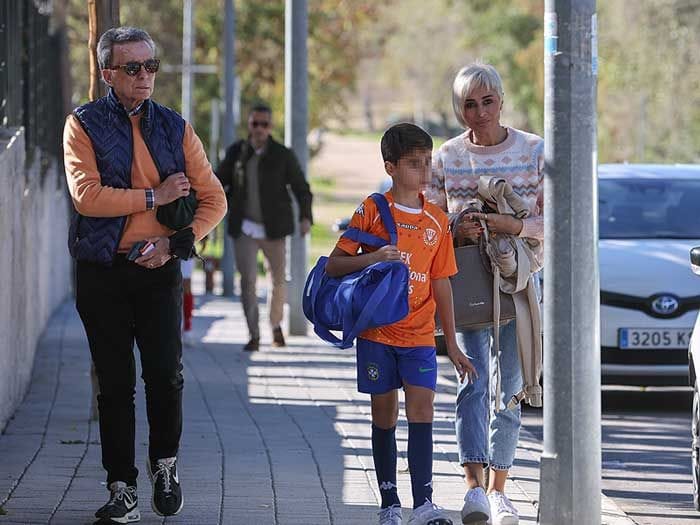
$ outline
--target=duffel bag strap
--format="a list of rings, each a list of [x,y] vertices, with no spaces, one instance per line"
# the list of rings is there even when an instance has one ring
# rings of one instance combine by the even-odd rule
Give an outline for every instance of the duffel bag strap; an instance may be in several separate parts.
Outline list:
[[[398,240],[397,229],[387,199],[383,194],[377,193],[373,193],[370,197],[372,198],[379,211],[382,222],[390,237],[390,244],[397,245]]]
[[[389,244],[389,241],[364,231],[357,228],[348,228],[341,236],[341,238],[346,238],[358,243],[379,248],[388,244]]]
[[[377,236],[356,228],[348,228],[341,236],[341,238],[346,238],[359,243],[378,248],[389,244],[396,245],[398,240],[396,225],[390,210],[388,202],[385,196],[379,193],[375,193],[370,196],[375,203],[379,211],[382,222],[390,237],[389,241]]]

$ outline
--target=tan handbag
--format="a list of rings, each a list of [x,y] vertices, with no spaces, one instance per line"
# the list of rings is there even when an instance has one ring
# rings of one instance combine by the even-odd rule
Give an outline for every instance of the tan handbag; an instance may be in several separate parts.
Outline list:
[[[482,236],[479,245],[460,246],[455,248],[455,255],[458,273],[450,278],[452,289],[454,308],[455,326],[457,330],[486,328],[494,325],[494,293],[493,276],[490,260],[484,249],[484,240]],[[515,307],[512,295],[500,291],[500,325],[504,325],[515,319]],[[476,210],[466,209],[452,221],[456,227],[464,214]],[[436,316],[436,333],[442,334],[438,316]]]

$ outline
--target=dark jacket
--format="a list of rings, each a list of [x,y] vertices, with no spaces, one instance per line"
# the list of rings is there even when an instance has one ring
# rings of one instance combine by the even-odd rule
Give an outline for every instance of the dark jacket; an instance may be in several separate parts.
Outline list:
[[[77,108],[73,112],[91,141],[100,174],[102,185],[117,188],[131,188],[131,172],[133,152],[132,124],[127,113],[110,88],[108,95]],[[183,140],[185,125],[184,119],[174,111],[147,99],[144,103],[140,124],[141,132],[159,173],[161,182],[171,174],[185,171]],[[78,260],[94,262],[110,266],[115,257],[126,221],[126,216],[116,217],[85,217],[73,210],[68,242],[71,255]]]
[[[306,218],[312,221],[312,194],[296,157],[291,150],[270,137],[258,165],[260,202],[267,239],[278,239],[294,233],[294,221],[291,200],[288,189],[290,187],[299,205],[299,220]],[[254,152],[248,140],[239,140],[228,148],[224,159],[216,171],[229,200],[229,232],[233,238],[240,237],[246,191],[245,165]]]

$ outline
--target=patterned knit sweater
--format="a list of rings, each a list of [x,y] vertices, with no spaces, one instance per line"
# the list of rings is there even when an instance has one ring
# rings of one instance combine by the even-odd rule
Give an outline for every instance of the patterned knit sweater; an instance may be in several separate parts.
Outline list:
[[[462,134],[447,141],[434,153],[431,188],[425,193],[429,200],[451,215],[458,213],[465,207],[468,201],[477,197],[477,183],[480,176],[497,176],[508,181],[518,195],[527,201],[531,209],[531,216],[524,220],[520,236],[544,240],[544,227],[542,214],[543,194],[544,143],[542,138],[536,135],[508,127],[506,140],[494,146],[481,146],[473,144],[470,139],[468,130]]]

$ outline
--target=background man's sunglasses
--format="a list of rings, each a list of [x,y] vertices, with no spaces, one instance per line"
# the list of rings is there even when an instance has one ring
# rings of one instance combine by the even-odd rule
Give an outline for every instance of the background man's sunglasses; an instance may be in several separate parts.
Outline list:
[[[113,66],[107,69],[114,70],[123,69],[126,74],[130,76],[135,76],[139,73],[142,66],[146,72],[151,73],[156,73],[159,69],[160,59],[149,59],[141,62],[132,61],[122,65]]]
[[[260,128],[265,128],[269,127],[270,123],[265,121],[252,121],[251,123],[253,128],[262,127]]]

